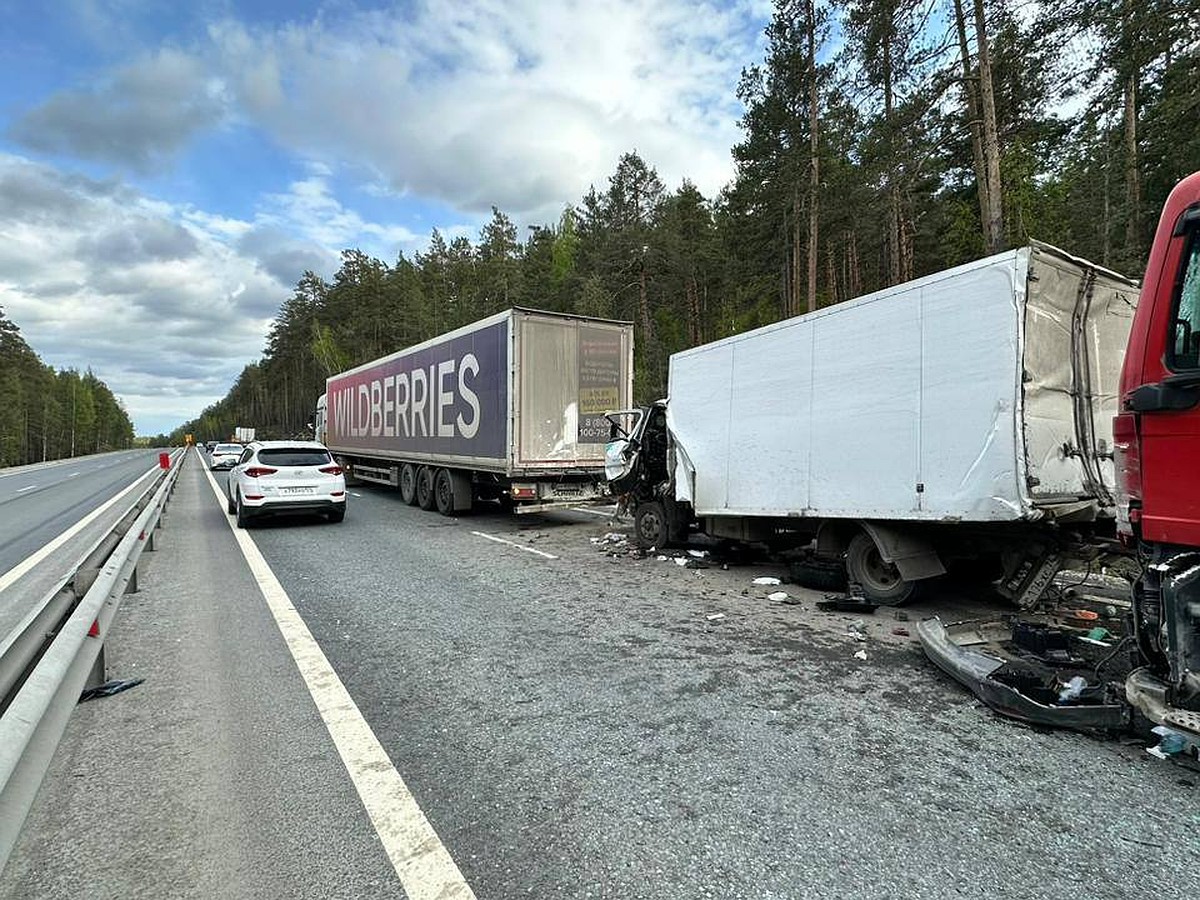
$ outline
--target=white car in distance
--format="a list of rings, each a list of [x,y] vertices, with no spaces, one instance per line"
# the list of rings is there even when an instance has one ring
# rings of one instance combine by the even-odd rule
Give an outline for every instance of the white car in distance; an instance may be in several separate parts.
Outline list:
[[[213,470],[225,468],[230,468],[237,463],[245,448],[241,444],[233,443],[217,443],[210,452],[209,467]]]
[[[302,441],[262,441],[249,444],[229,474],[227,484],[227,507],[229,514],[236,515],[238,527],[245,527],[252,520],[275,514],[310,513],[324,514],[331,522],[342,522],[346,508],[346,486],[342,470],[322,443]]]

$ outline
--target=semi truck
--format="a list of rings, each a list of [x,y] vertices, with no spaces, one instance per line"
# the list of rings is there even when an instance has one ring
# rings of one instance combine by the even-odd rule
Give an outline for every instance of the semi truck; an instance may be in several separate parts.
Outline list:
[[[1200,745],[1200,175],[1199,171],[1180,181],[1165,202],[1151,250],[1120,380],[1120,409],[1114,422],[1117,477],[1117,526],[1120,535],[1142,564],[1132,597],[1135,636],[1143,665],[1130,673],[1125,685],[1128,702],[1151,721],[1186,732]]]
[[[643,548],[683,541],[693,527],[713,537],[781,545],[816,543],[813,564],[837,568],[876,603],[907,602],[922,584],[965,562],[997,579],[998,589],[1021,607],[1033,604],[1063,564],[1094,555],[1098,544],[1115,538],[1115,481],[1112,422],[1118,406],[1118,381],[1139,291],[1134,281],[1043,243],[1032,244],[671,356],[666,401],[611,414],[612,439],[606,450],[610,482],[634,517],[634,537]]]
[[[607,410],[632,403],[633,331],[630,323],[519,308],[513,308],[328,378],[325,393],[318,400],[314,425],[317,439],[327,445],[349,477],[398,488],[404,502],[448,515],[469,510],[475,501],[496,501],[520,513],[611,499],[604,473],[604,446],[608,436]]]

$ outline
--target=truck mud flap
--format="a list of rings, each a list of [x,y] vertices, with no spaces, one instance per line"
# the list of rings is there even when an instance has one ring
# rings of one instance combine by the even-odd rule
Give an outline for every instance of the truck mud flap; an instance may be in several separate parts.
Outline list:
[[[919,638],[926,656],[943,671],[968,689],[991,709],[999,714],[1028,724],[1090,732],[1117,731],[1125,728],[1129,720],[1129,708],[1122,703],[1074,704],[1055,705],[1043,703],[992,676],[1006,665],[1005,660],[961,646],[953,640],[945,625],[937,618],[922,620],[917,629]]]

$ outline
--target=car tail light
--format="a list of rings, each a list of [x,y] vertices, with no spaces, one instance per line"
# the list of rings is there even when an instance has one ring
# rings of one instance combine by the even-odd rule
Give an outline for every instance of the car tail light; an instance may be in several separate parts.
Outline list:
[[[1116,475],[1116,500],[1117,530],[1123,541],[1132,539],[1141,518],[1142,498],[1142,478],[1137,415],[1125,411],[1114,417],[1114,460]]]
[[[274,474],[279,470],[273,468],[258,466],[246,468],[244,474],[249,477],[256,478]]]
[[[345,491],[334,491],[330,493],[330,496],[337,497],[345,495]]]
[[[244,495],[244,499],[249,500],[260,500],[264,499],[265,495],[251,494]]]
[[[534,499],[536,496],[536,485],[523,485],[513,484],[510,491],[512,499]]]
[[[323,473],[335,476],[343,474],[343,468],[337,465],[332,465],[319,468],[319,471]]]

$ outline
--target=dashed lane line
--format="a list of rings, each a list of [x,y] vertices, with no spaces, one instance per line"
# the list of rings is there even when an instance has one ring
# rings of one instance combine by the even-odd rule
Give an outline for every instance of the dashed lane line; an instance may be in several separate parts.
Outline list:
[[[495,542],[510,546],[520,550],[535,554],[548,559],[558,559],[559,557],[553,554],[534,548],[527,546],[493,535],[473,530],[470,534]]]
[[[475,900],[473,892],[316,641],[250,535],[226,519],[312,697],[409,900]],[[226,503],[212,474],[205,470],[210,485],[220,504]]]
[[[130,493],[149,475],[159,470],[157,465],[133,481],[130,485],[38,550],[0,576],[0,591],[4,590],[58,549],[92,522]]]

